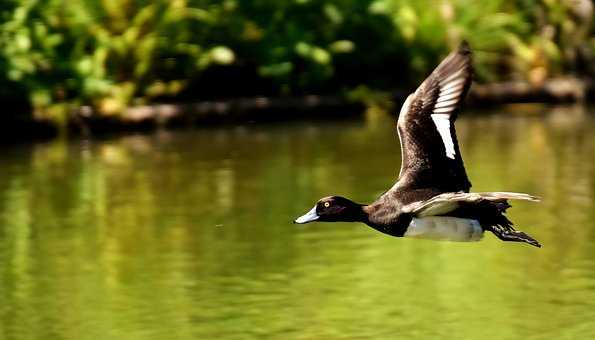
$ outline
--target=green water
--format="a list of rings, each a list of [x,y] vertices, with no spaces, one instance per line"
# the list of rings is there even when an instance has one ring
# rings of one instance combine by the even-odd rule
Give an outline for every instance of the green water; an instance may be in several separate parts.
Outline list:
[[[479,243],[455,243],[391,238],[362,225],[345,223],[296,226],[290,221],[310,208],[319,197],[337,193],[365,203],[372,200],[390,186],[397,175],[400,155],[392,118],[373,113],[363,119],[340,122],[299,122],[199,129],[66,142],[57,141],[1,148],[0,162],[0,339],[528,339],[583,339],[595,337],[595,116],[582,107],[541,110],[518,106],[501,115],[461,116],[457,126],[462,150],[474,191],[505,190],[526,192],[543,196],[543,203],[516,203],[508,216],[543,244],[543,249],[499,241],[489,234]]]

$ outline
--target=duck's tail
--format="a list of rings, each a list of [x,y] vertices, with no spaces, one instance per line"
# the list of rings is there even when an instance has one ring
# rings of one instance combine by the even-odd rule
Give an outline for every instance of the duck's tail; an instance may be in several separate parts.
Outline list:
[[[489,227],[484,227],[485,230],[489,230],[498,237],[501,241],[524,242],[537,247],[541,247],[541,244],[536,240],[524,232],[515,230],[512,223],[504,214],[505,212],[510,206],[506,200],[502,201],[493,201],[489,202],[491,206],[497,210],[497,213],[494,212],[493,217],[489,219]],[[504,198],[509,199],[517,199],[533,201],[537,201],[538,198],[526,194],[508,193],[504,194],[514,194]],[[517,195],[526,195],[526,197],[513,197]],[[502,194],[500,193],[488,193],[491,194]]]
[[[490,231],[503,241],[524,242],[540,248],[541,246],[539,242],[525,233],[514,229],[513,224],[505,215],[506,210],[510,207],[508,200],[520,200],[538,202],[539,197],[523,193],[505,192],[487,192],[473,193],[458,192],[454,193],[446,193],[440,194],[420,204],[413,204],[409,207],[410,211],[418,217],[445,215],[476,219],[479,221],[484,230]]]
[[[541,247],[541,244],[536,240],[524,232],[515,230],[512,226],[507,227],[509,228],[504,228],[499,225],[498,225],[485,228],[495,234],[500,240],[505,241],[519,242],[523,242],[527,243],[536,247]]]

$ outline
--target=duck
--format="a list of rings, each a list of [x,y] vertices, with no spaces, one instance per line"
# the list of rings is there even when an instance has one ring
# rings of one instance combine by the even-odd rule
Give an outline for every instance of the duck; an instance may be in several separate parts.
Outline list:
[[[463,40],[430,74],[413,93],[408,96],[401,107],[396,126],[401,148],[401,165],[398,177],[395,184],[370,204],[360,204],[341,196],[330,196],[322,198],[306,213],[293,221],[297,224],[316,222],[361,222],[381,232],[392,236],[465,242],[481,240],[487,230],[503,241],[519,242],[538,247],[542,247],[538,241],[524,232],[516,230],[505,214],[512,200],[538,202],[540,198],[531,194],[512,192],[470,192],[471,183],[467,175],[456,135],[455,124],[459,111],[473,80],[472,52],[467,42]]]

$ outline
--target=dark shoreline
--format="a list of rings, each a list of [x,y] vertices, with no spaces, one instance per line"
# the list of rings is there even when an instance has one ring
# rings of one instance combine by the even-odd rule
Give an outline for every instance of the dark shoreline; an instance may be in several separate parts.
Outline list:
[[[130,107],[122,114],[116,117],[95,115],[89,107],[84,107],[74,113],[68,129],[85,133],[99,133],[113,131],[144,129],[151,129],[161,127],[177,127],[201,125],[252,123],[283,121],[301,119],[331,119],[339,117],[362,115],[365,110],[365,105],[360,102],[349,101],[339,96],[324,96],[311,95],[300,97],[270,98],[266,97],[242,98],[220,101],[207,101],[192,103],[168,104],[158,104]]]
[[[71,134],[90,135],[132,131],[148,131],[163,127],[183,127],[188,126],[270,122],[306,119],[335,119],[341,117],[362,116],[367,106],[361,101],[355,101],[339,96],[328,96],[308,95],[299,97],[282,97],[276,98],[260,97],[190,103],[156,104],[130,107],[120,115],[108,116],[96,114],[92,108],[85,106],[76,110],[69,115],[65,131]],[[474,84],[467,99],[467,107],[480,108],[487,108],[505,104],[528,103],[561,104],[587,102],[595,98],[595,89],[592,82],[582,81],[574,78],[551,79],[541,86],[532,86],[525,82],[512,82],[485,84]],[[22,119],[5,122],[0,128],[0,142],[10,141],[42,140],[54,137],[61,131],[53,122]],[[394,103],[400,103],[405,99],[406,93],[402,91],[394,91],[391,96]]]

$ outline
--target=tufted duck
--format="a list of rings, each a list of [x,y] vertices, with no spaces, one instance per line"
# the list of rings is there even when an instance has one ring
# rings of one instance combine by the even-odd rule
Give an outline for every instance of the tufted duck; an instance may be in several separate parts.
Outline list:
[[[457,241],[478,241],[485,231],[490,231],[503,241],[524,242],[537,247],[541,247],[538,241],[525,233],[514,229],[512,223],[504,214],[509,205],[507,200],[539,201],[537,197],[523,193],[497,192],[469,193],[470,185],[459,149],[454,123],[460,106],[472,82],[471,52],[467,43],[463,42],[458,49],[445,58],[416,91],[407,97],[400,111],[397,128],[401,146],[402,164],[397,182],[373,203],[368,205],[359,204],[340,196],[331,196],[320,199],[310,211],[293,222],[300,224],[316,221],[325,222],[362,222],[381,232],[398,237],[411,237]]]

